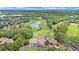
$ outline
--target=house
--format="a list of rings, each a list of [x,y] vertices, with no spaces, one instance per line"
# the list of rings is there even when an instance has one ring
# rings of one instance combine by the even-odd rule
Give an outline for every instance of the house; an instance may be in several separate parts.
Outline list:
[[[30,46],[35,47],[33,46],[41,47],[39,46],[44,47],[45,45],[46,40],[47,41],[51,44],[53,45],[57,45],[58,43],[54,38],[50,38],[49,40],[49,38],[41,37],[40,38],[32,39],[29,40]]]

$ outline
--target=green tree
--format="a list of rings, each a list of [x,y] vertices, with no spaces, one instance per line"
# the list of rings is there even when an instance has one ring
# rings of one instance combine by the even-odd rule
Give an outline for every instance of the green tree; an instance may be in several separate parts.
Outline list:
[[[55,29],[54,30],[55,39],[59,41],[64,41],[65,38],[66,40],[66,31],[69,29],[67,28],[68,26],[67,22],[61,22],[57,24]]]

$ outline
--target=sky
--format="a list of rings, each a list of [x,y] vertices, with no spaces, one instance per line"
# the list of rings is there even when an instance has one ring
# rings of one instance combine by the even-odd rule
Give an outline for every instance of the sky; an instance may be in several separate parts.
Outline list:
[[[79,0],[0,0],[0,7],[79,7]]]

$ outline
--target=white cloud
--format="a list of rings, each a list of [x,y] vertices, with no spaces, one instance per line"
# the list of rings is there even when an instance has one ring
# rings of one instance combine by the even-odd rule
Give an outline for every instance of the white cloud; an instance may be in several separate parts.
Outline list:
[[[73,6],[79,7],[79,0],[0,0],[0,7],[75,7]]]

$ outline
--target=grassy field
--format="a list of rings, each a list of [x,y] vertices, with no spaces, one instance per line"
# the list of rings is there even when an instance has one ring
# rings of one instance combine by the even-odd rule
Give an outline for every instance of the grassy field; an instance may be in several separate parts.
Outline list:
[[[45,20],[41,20],[41,24],[40,25],[41,29],[47,31],[45,30],[49,30],[49,28]]]
[[[23,47],[18,50],[20,51],[47,51],[47,49],[45,48],[27,48]]]
[[[72,23],[70,23],[70,26],[69,24],[67,34],[70,38],[71,36],[75,36],[79,37],[79,31],[78,24]]]

